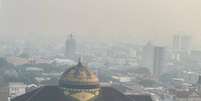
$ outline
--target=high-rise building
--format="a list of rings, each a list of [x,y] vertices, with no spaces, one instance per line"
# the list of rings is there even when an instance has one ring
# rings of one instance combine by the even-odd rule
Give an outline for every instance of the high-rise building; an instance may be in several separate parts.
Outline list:
[[[199,93],[201,94],[201,76],[200,74],[198,80],[197,84],[197,88]]]
[[[144,67],[148,68],[151,72],[154,77],[158,78],[160,75],[162,71],[162,69],[164,65],[165,57],[165,48],[163,47],[155,46],[150,43],[148,43],[143,49],[142,55],[142,59],[141,66]]]
[[[72,33],[67,39],[65,43],[65,57],[69,59],[74,59],[72,60],[76,59],[76,53],[75,55],[76,51],[76,41],[73,36]]]
[[[173,55],[172,59],[176,61],[181,61],[190,55],[190,53],[192,48],[191,44],[193,43],[191,43],[192,39],[190,35],[182,34],[175,34],[173,37],[173,50],[172,57]]]
[[[173,36],[173,49],[177,51],[190,51],[191,49],[191,43],[192,39],[190,35],[176,34]]]
[[[148,42],[144,47],[142,53],[142,57],[141,66],[144,67],[148,68],[152,73],[153,66],[154,64],[153,65],[154,51],[154,45],[150,42]]]
[[[165,56],[165,51],[164,47],[154,47],[154,57],[153,61],[154,59],[153,63],[154,61],[153,72],[153,76],[157,79],[158,79],[161,73],[164,66]]]

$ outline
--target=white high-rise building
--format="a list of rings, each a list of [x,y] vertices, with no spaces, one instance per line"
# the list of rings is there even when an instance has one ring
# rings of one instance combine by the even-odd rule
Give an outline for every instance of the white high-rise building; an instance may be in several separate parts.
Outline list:
[[[175,34],[173,37],[173,49],[177,51],[190,51],[192,47],[191,45],[192,43],[192,37],[190,35],[180,34]]]
[[[154,64],[153,60],[154,56],[154,44],[153,46],[151,42],[148,42],[144,47],[142,53],[142,57],[141,66],[144,67],[148,68],[151,72],[152,72],[152,71]]]
[[[173,54],[172,56],[173,60],[177,61],[181,61],[183,59],[187,56],[190,55],[192,47],[191,44],[192,46],[192,37],[190,35],[182,34],[175,34],[173,37]]]
[[[163,66],[164,68],[165,56],[165,49],[166,48],[162,47],[155,46],[150,43],[149,43],[143,48],[142,59],[141,66],[144,67],[148,68],[152,73],[152,74],[155,78],[159,78],[160,75],[162,71]]]

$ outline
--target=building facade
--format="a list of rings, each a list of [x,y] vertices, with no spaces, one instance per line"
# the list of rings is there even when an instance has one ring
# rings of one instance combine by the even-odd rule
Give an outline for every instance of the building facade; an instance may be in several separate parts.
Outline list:
[[[23,83],[19,82],[11,82],[13,83],[9,83],[9,98],[13,98],[21,95],[26,93],[26,87],[28,86]]]
[[[154,57],[153,61],[154,59],[153,73],[154,78],[158,79],[162,72],[163,67],[164,69],[165,55],[165,48],[163,47],[154,47]]]
[[[165,55],[165,48],[163,47],[155,46],[150,43],[148,43],[143,49],[142,55],[142,59],[141,66],[144,67],[148,68],[151,72],[154,78],[157,78],[155,79],[159,78],[160,75],[162,71],[163,66],[164,68],[165,58],[166,58]]]

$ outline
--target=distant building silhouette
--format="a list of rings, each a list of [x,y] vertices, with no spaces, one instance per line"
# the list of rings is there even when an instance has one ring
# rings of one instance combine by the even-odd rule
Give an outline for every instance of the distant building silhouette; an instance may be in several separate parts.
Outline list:
[[[76,41],[71,33],[70,35],[67,39],[65,43],[65,53],[64,53],[66,58],[74,60],[76,59]]]
[[[165,49],[164,47],[160,47],[152,45],[152,43],[150,42],[148,42],[143,49],[142,56],[141,66],[144,67],[148,68],[151,72],[152,74],[155,78],[159,78],[160,74],[162,70],[163,64],[164,66],[165,54]]]
[[[191,36],[189,35],[177,34],[173,36],[173,47],[174,49],[179,51],[184,50],[186,51],[191,49]]]
[[[198,93],[201,94],[201,76],[200,74],[196,85],[197,87]]]
[[[154,64],[153,65],[154,51],[154,45],[150,42],[149,42],[144,46],[142,54],[142,59],[141,66],[144,67],[148,68],[152,73],[153,66]]]
[[[154,59],[153,74],[154,78],[158,79],[159,78],[162,71],[162,69],[164,66],[165,55],[165,51],[164,47],[154,47],[154,57],[153,61]]]
[[[175,34],[173,37],[173,59],[177,61],[180,61],[188,55],[190,54],[192,46],[192,37],[189,35],[184,34],[180,33],[181,34]]]

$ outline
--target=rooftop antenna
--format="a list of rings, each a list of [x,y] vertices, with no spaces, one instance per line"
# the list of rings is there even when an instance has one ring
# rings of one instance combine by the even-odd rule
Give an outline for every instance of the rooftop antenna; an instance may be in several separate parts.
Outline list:
[[[71,32],[70,36],[71,40],[73,38],[73,34]]]
[[[81,57],[78,58],[78,63],[81,63]]]
[[[70,34],[70,38],[73,39],[73,34],[76,32],[71,32]]]

